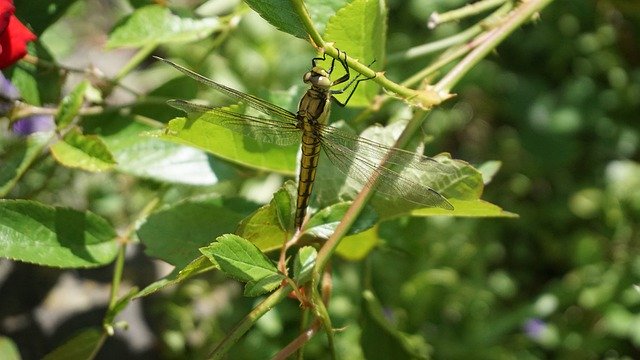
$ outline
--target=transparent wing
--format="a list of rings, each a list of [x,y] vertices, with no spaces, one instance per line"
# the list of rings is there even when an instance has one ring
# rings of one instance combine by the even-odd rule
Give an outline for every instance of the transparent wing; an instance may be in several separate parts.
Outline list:
[[[446,172],[445,167],[434,159],[401,149],[387,147],[378,143],[346,132],[331,126],[324,126],[321,130],[321,136],[322,146],[328,158],[340,171],[364,186],[374,173],[378,176],[376,190],[389,198],[398,197],[419,205],[453,210],[453,206],[439,193],[427,185],[420,183],[405,176],[401,173],[402,169],[412,169],[421,172],[435,172],[442,173]],[[386,159],[384,167],[379,165]]]
[[[287,110],[252,95],[244,93],[216,82],[168,60],[157,57],[156,58],[172,66],[181,72],[197,81],[213,88],[235,100],[242,102],[255,109],[267,115],[275,117],[287,122],[295,121],[296,118],[294,114]]]
[[[277,121],[279,120],[266,119],[238,113],[217,107],[212,107],[196,104],[182,100],[169,100],[168,103],[171,106],[189,113],[210,114],[212,122],[223,127],[261,142],[265,142],[283,146],[299,143],[301,138],[301,133],[297,126],[297,120]],[[201,118],[207,122],[207,118]]]

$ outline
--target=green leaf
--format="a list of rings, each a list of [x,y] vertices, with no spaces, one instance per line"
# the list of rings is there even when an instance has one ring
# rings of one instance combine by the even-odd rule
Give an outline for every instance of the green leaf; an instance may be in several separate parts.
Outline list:
[[[263,18],[278,29],[304,40],[308,38],[307,33],[300,18],[294,9],[290,1],[272,0],[244,0],[247,4]]]
[[[52,133],[34,133],[25,139],[21,139],[5,146],[0,153],[0,181],[0,197],[4,197],[8,193],[27,170],[29,166],[42,152],[44,148],[52,137]]]
[[[377,225],[363,232],[358,233],[354,235],[347,236],[342,239],[336,249],[336,254],[347,260],[354,261],[358,261],[363,259],[379,244],[378,229]]]
[[[102,342],[103,332],[96,328],[89,328],[82,331],[44,357],[43,360],[83,360],[90,359],[94,357]]]
[[[430,349],[423,337],[416,335],[410,335],[402,332],[395,328],[386,320],[383,308],[372,292],[367,290],[363,292],[363,297],[365,304],[365,310],[363,311],[362,322],[361,346],[366,358],[371,359],[427,359]]]
[[[284,277],[280,273],[277,273],[267,276],[256,281],[247,281],[244,291],[244,296],[249,297],[255,297],[270,292],[274,290],[281,284]]]
[[[288,180],[283,185],[274,195],[271,205],[275,207],[280,226],[285,231],[294,229],[294,226],[296,209],[297,191],[297,185],[292,181]]]
[[[78,113],[82,106],[89,82],[84,80],[75,87],[71,93],[64,97],[60,105],[57,113],[55,117],[55,122],[59,128],[63,128],[69,125]]]
[[[106,146],[99,137],[92,135],[84,135],[77,129],[73,129],[60,141],[51,146],[51,152],[53,156],[57,161],[65,166],[73,168],[79,168],[87,171],[98,172],[111,169],[116,163],[115,159]]]
[[[303,285],[311,279],[312,271],[317,257],[317,253],[316,249],[310,246],[305,246],[300,249],[296,255],[294,263],[294,270],[293,268],[294,275],[297,285]]]
[[[305,234],[311,235],[318,238],[328,238],[334,232],[336,227],[341,221],[351,204],[350,202],[343,202],[332,205],[321,210],[311,216],[306,226]],[[347,235],[357,234],[370,228],[378,222],[379,218],[374,210],[370,207],[365,207],[351,227]]]
[[[13,3],[15,7],[15,14],[23,23],[28,25],[32,28],[36,35],[41,35],[49,26],[53,24],[62,16],[63,16],[69,7],[77,1],[75,0],[38,1],[26,0],[14,0]]]
[[[215,18],[193,19],[180,17],[171,13],[168,8],[157,5],[151,5],[137,9],[130,15],[120,22],[112,31],[106,45],[107,49],[122,47],[142,47],[150,44],[181,43],[190,42],[206,38],[221,27],[219,20]]]
[[[21,358],[19,351],[17,347],[13,341],[9,337],[0,336],[0,352],[4,360],[20,360]]]
[[[454,210],[450,211],[438,208],[422,208],[411,211],[411,216],[437,216],[439,215],[461,217],[498,217],[515,218],[519,215],[505,211],[501,208],[495,205],[480,199],[472,200],[467,200],[449,199],[450,203],[454,206]]]
[[[145,254],[161,259],[179,268],[184,267],[200,255],[199,248],[208,245],[217,237],[225,233],[233,232],[239,222],[249,214],[255,207],[246,201],[239,199],[206,198],[186,201],[170,206],[152,214],[139,228],[137,232],[138,236],[145,245]]]
[[[115,258],[117,252],[116,233],[106,220],[90,212],[80,212],[72,209],[46,206],[32,201],[20,200],[0,200],[0,255],[11,259],[43,265],[66,268],[93,267],[108,264]]]
[[[288,175],[294,175],[296,171],[296,158],[299,145],[280,146],[254,140],[248,137],[216,124],[217,119],[209,113],[195,115],[191,119],[179,118],[172,119],[163,132],[155,132],[147,134],[169,141],[198,148],[230,161],[246,166],[258,169],[276,172]]]
[[[154,282],[135,294],[134,298],[144,297],[156,292],[168,286],[175,285],[196,275],[215,269],[219,268],[218,264],[213,264],[210,259],[203,255],[201,255],[190,263],[187,266],[180,270],[176,269],[171,273],[162,279]]]
[[[482,174],[483,182],[485,185],[490,183],[495,175],[500,169],[503,163],[499,161],[487,161],[478,167],[478,171]]]
[[[387,20],[386,8],[383,0],[354,0],[336,13],[328,22],[324,35],[326,41],[333,42],[335,47],[346,52],[349,56],[359,60],[367,65],[375,60],[374,68],[379,69],[385,61],[385,47]],[[365,81],[360,84],[357,91],[349,101],[349,105],[356,106],[367,106],[378,92],[378,85],[371,81]],[[336,95],[337,99],[344,103],[350,91],[346,91],[343,95]],[[341,67],[331,77],[335,79],[341,76]]]
[[[139,136],[143,133],[150,130],[149,126],[136,122],[135,117],[116,113],[107,113],[97,116],[83,117],[82,123],[86,132],[96,134],[105,142],[117,162],[115,170],[140,177],[152,179],[163,182],[178,183],[194,185],[212,185],[221,180],[235,177],[235,169],[230,165],[217,160],[197,149],[152,138]]]
[[[231,234],[227,234],[216,238],[217,242],[200,249],[203,254],[217,263],[222,271],[229,276],[238,280],[249,283],[245,289],[245,295],[250,296],[257,296],[272,290],[279,285],[284,278],[278,271],[273,263],[255,245],[239,236]]]

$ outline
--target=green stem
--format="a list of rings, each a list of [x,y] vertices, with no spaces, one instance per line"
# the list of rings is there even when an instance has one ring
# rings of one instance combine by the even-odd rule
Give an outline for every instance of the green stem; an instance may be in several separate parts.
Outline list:
[[[303,24],[315,47],[318,48],[325,48],[325,43],[320,34],[315,27],[311,18],[304,4],[303,0],[290,0],[295,10]]]
[[[435,92],[447,92],[460,81],[460,79],[488,54],[494,50],[497,46],[500,43],[519,26],[527,21],[536,13],[537,13],[554,0],[529,0],[522,3],[516,8],[505,18],[501,24],[489,32],[481,44],[476,47],[437,83],[434,87]]]
[[[432,29],[441,24],[447,22],[460,20],[467,17],[473,16],[504,3],[510,0],[482,0],[465,6],[461,8],[440,14],[436,12],[431,15],[427,26]]]
[[[117,301],[117,294],[118,294],[123,272],[125,255],[126,246],[126,242],[122,242],[119,246],[118,252],[115,263],[113,276],[111,285],[109,301],[108,310],[109,311],[113,309]]]
[[[489,39],[481,44],[455,67],[456,71],[448,73],[434,88],[437,93],[447,93],[458,80],[472,68],[471,64],[475,64],[481,59],[480,55],[484,56],[497,46],[499,42],[503,39],[519,25],[527,20],[536,12],[548,5],[553,0],[528,0],[513,11],[511,16],[487,35]],[[371,190],[377,179],[375,171],[372,176],[362,190],[354,200],[334,232],[319,251],[313,273],[313,287],[320,283],[323,271],[340,241],[347,233],[371,195]],[[425,115],[425,111],[416,111],[413,118],[409,123],[394,146],[401,149],[419,128]]]
[[[209,355],[209,359],[223,359],[228,351],[253,325],[256,321],[286,297],[292,289],[291,286],[287,285],[280,288],[274,292],[259,304],[237,324],[225,338],[213,349]]]

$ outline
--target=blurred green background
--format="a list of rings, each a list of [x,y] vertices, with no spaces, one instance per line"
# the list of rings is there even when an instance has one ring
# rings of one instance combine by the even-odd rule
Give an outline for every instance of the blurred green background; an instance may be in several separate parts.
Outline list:
[[[402,358],[409,355],[385,352],[394,348],[388,332],[361,331],[375,320],[362,292],[368,288],[375,295],[387,322],[406,335],[412,349],[443,359],[640,359],[640,270],[640,2],[621,0],[556,0],[538,18],[515,32],[453,90],[459,95],[433,111],[423,125],[424,133],[435,138],[428,146],[429,154],[443,151],[475,164],[497,159],[503,166],[486,188],[483,198],[521,216],[517,219],[398,219],[381,225],[382,244],[363,262],[334,261],[334,294],[330,309],[336,327],[345,327],[336,337],[342,358]],[[177,359],[202,357],[257,301],[241,297],[240,286],[213,272],[133,303],[123,316],[132,326],[109,340],[97,358]],[[24,359],[38,359],[82,327],[100,324],[112,269],[64,271],[2,260],[0,264],[0,333],[15,340]],[[208,60],[218,79],[245,91],[263,95],[298,84],[314,52],[308,44],[275,30],[254,13],[245,12],[239,24],[219,45],[211,39],[170,49],[173,54],[191,53],[195,59],[216,48]],[[120,174],[93,175],[70,171],[47,161],[29,174],[12,196],[92,210],[122,227],[159,185]],[[116,73],[130,52],[103,50],[105,35],[129,7],[125,1],[78,1],[41,38],[59,62],[81,67],[93,62],[108,74]],[[433,31],[425,26],[429,15],[465,5],[463,0],[389,0],[388,54],[456,33],[473,22],[446,24]],[[230,359],[268,358],[297,336],[299,307],[289,300],[264,317],[232,351]],[[126,284],[144,286],[169,272],[165,266],[145,256],[138,247],[127,257]],[[404,79],[422,68],[430,58],[421,58],[384,67],[390,79]],[[319,334],[307,346],[307,359],[325,359],[325,337]],[[382,122],[397,109],[392,104],[375,117]],[[251,174],[255,178],[234,180],[234,184],[264,179],[267,174]],[[63,291],[68,303],[57,303],[56,291]],[[358,111],[347,110],[335,116],[347,118]],[[185,187],[174,190],[180,194],[199,191]],[[176,115],[164,109],[166,119]],[[145,75],[124,82],[139,82]]]

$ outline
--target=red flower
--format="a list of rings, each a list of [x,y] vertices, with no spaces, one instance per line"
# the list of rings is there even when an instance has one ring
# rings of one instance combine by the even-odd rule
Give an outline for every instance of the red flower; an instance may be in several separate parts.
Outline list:
[[[28,42],[36,40],[36,36],[14,16],[15,8],[13,5],[13,0],[0,0],[0,68],[5,68],[13,64],[26,55],[27,51],[26,46]]]

